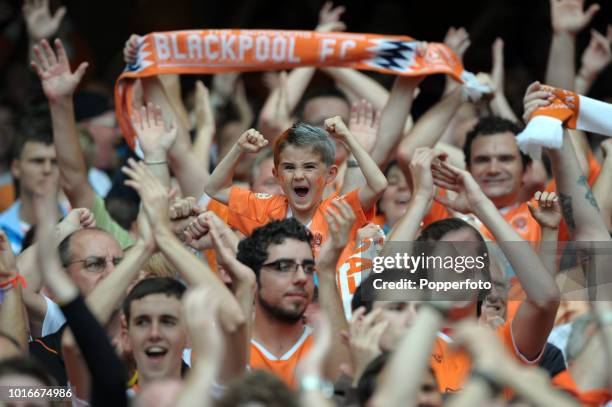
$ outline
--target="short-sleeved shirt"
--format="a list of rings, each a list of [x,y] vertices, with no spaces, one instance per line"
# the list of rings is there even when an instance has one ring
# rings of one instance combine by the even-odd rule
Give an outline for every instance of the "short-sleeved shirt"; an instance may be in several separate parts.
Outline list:
[[[309,351],[313,343],[312,328],[305,326],[304,331],[302,335],[290,350],[280,357],[275,356],[262,345],[253,339],[251,340],[250,365],[251,369],[257,369],[266,371],[277,376],[289,387],[295,389],[297,385],[296,376],[296,369],[299,362]]]
[[[232,187],[228,204],[228,224],[242,233],[248,236],[252,234],[253,230],[275,220],[282,220],[291,215],[288,199],[285,195],[271,195],[254,192],[236,187]],[[358,229],[362,227],[373,217],[373,213],[366,215],[361,207],[358,189],[341,196],[334,193],[320,203],[308,227],[313,235],[313,249],[316,258],[319,249],[326,239],[328,234],[328,227],[325,218],[325,210],[337,199],[343,198],[351,207],[355,214],[356,218],[350,233],[349,242],[343,251],[338,262],[338,267],[350,256],[354,249],[356,233]]]

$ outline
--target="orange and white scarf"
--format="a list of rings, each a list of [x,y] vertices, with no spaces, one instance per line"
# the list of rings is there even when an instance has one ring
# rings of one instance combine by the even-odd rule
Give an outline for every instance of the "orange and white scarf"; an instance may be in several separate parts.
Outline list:
[[[532,115],[527,126],[517,137],[519,148],[534,159],[540,159],[542,148],[561,149],[563,141],[563,128],[582,130],[612,137],[612,105],[566,90],[543,85],[542,89],[553,94],[554,98],[551,104],[536,109]]]
[[[438,43],[423,43],[406,36],[388,36],[372,34],[342,33],[324,33],[308,31],[254,30],[229,29],[208,29],[183,31],[152,33],[140,38],[136,63],[128,66],[118,79],[115,88],[115,104],[118,122],[129,145],[134,149],[136,142],[130,119],[135,79],[163,74],[209,74],[236,71],[240,72],[290,69],[303,66],[333,66],[375,71],[383,73],[411,76],[420,76],[441,73],[449,75],[458,81],[467,83],[467,93],[476,94],[486,92],[464,68],[459,58],[446,45]]]

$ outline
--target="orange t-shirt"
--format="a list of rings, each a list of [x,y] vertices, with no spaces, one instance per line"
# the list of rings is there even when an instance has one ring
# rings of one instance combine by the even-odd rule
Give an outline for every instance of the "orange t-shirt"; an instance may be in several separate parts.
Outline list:
[[[526,202],[523,202],[509,209],[504,209],[500,210],[503,217],[522,238],[530,243],[539,242],[541,238],[541,229],[538,223],[531,215]],[[493,236],[487,228],[482,224],[480,228],[482,234],[487,238],[491,240],[495,240]]]
[[[251,235],[253,230],[275,220],[282,220],[286,218],[290,209],[288,200],[285,195],[271,195],[258,193],[232,186],[228,206],[228,224],[247,236]],[[341,196],[351,207],[355,214],[356,218],[350,233],[349,242],[343,251],[338,262],[339,267],[351,255],[354,249],[357,230],[367,224],[369,220],[373,217],[373,213],[366,215],[361,207],[358,189]],[[313,250],[316,257],[321,246],[325,241],[328,233],[327,223],[325,219],[325,210],[331,205],[333,201],[341,197],[334,193],[320,203],[308,227],[313,235]]]
[[[296,368],[299,362],[307,353],[313,344],[312,328],[305,326],[304,332],[292,348],[281,357],[276,357],[267,350],[260,344],[253,339],[251,341],[250,362],[249,364],[252,369],[257,369],[269,372],[277,376],[288,386],[294,389],[297,387],[296,376]]]
[[[462,351],[455,351],[450,348],[450,343],[453,339],[441,337],[439,335],[436,339],[432,353],[430,363],[434,372],[441,392],[455,392],[462,389],[471,372],[471,361],[468,354]],[[511,328],[511,320],[507,320],[505,324],[497,328],[496,333],[499,339],[504,345],[505,349],[509,351],[520,363],[530,363],[519,352],[516,348],[512,337]]]
[[[569,393],[578,400],[579,400],[582,406],[599,407],[612,400],[612,393],[606,389],[597,389],[586,391],[581,391],[576,385],[568,369],[554,376],[552,381],[554,386]]]

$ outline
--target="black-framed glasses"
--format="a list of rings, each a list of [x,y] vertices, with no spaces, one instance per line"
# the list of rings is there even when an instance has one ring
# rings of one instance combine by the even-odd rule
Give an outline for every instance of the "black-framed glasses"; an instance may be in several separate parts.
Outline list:
[[[297,272],[299,265],[303,268],[304,273],[307,275],[313,275],[316,270],[316,266],[314,260],[305,260],[301,263],[297,263],[297,262],[291,259],[280,259],[263,265],[261,266],[271,268],[275,270],[280,273],[293,273]]]
[[[101,273],[105,270],[108,263],[112,263],[116,268],[123,258],[115,257],[110,260],[104,257],[91,256],[84,259],[76,260],[70,262],[66,264],[67,268],[70,264],[82,263],[84,267],[90,272],[95,273]]]

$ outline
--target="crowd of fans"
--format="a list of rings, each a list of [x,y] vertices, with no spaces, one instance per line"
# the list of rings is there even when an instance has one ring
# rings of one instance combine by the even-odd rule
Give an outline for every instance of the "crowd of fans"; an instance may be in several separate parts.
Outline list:
[[[183,92],[178,74],[138,79],[132,123],[138,138],[138,154],[131,152],[119,134],[111,97],[93,88],[81,90],[89,63],[72,64],[57,31],[67,9],[50,12],[47,0],[25,0],[23,15],[29,37],[31,74],[38,77],[31,96],[46,99],[47,109],[16,127],[9,113],[0,110],[0,210],[0,388],[70,386],[72,405],[205,406],[407,406],[531,405],[535,406],[612,405],[612,139],[565,129],[562,148],[549,150],[537,161],[520,151],[516,139],[536,108],[549,105],[553,97],[542,83],[585,95],[612,60],[612,26],[603,34],[595,30],[576,70],[576,35],[588,27],[599,6],[584,7],[583,0],[550,0],[552,35],[546,75],[526,88],[523,112],[515,112],[504,95],[504,42],[499,38],[493,45],[492,72],[477,74],[477,80],[491,90],[480,98],[467,97],[462,85],[447,77],[444,95],[414,121],[410,110],[424,76],[397,76],[390,90],[363,73],[348,68],[303,66],[288,72],[265,72],[260,76],[270,95],[256,115],[239,73],[215,74],[210,90],[199,80],[193,91]],[[405,275],[396,270],[372,271],[373,257],[415,252],[422,247],[438,255],[464,250],[486,259],[483,270],[471,276],[487,283],[489,289],[445,294],[423,290],[410,295],[377,289],[383,280],[389,288],[403,283]],[[344,31],[343,8],[327,2],[321,10],[316,32]],[[461,58],[470,45],[468,31],[450,28],[444,42]],[[140,37],[133,34],[124,45],[125,64],[135,63]],[[434,281],[456,274],[416,270],[413,276]],[[333,87],[309,86],[317,70],[330,77]],[[0,405],[19,404],[1,391]],[[27,405],[51,405],[57,401],[39,399]]]

